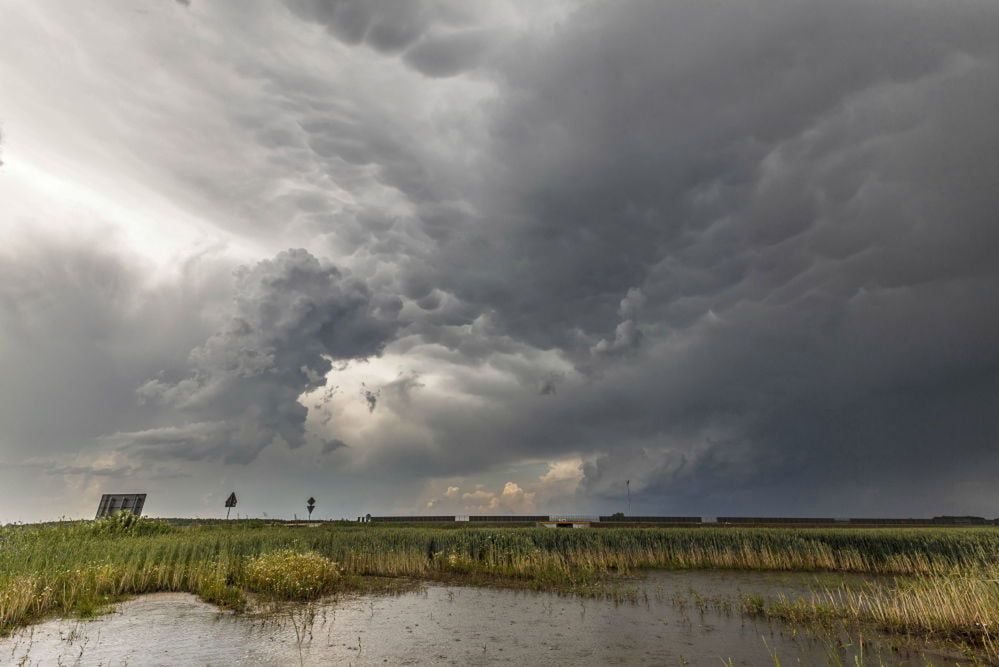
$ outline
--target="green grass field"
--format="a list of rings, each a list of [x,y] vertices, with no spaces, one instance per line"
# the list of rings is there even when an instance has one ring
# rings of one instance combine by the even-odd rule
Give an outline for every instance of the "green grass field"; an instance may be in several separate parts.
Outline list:
[[[118,517],[97,521],[0,528],[0,631],[7,632],[50,615],[89,615],[106,609],[108,604],[131,595],[161,591],[188,591],[226,608],[241,609],[252,595],[283,599],[309,599],[334,592],[384,586],[385,578],[449,580],[478,585],[515,586],[595,595],[618,576],[649,568],[678,569],[704,568],[773,571],[843,572],[884,575],[862,590],[830,590],[809,600],[745,600],[744,611],[799,623],[833,618],[869,623],[889,631],[961,641],[979,647],[989,657],[999,657],[992,634],[999,619],[999,530],[992,528],[625,528],[578,530],[491,527],[455,528],[359,525],[284,526],[251,521],[178,525],[153,520]]]

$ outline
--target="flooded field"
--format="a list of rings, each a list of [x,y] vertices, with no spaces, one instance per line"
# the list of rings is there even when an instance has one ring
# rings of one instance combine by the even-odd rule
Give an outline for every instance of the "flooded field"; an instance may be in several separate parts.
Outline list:
[[[739,609],[741,595],[806,595],[815,584],[830,585],[829,578],[818,582],[808,575],[711,572],[656,572],[635,583],[623,600],[587,599],[521,591],[433,585],[395,596],[356,596],[309,605],[294,605],[272,614],[238,614],[224,613],[188,594],[167,593],[144,596],[119,605],[114,613],[90,621],[52,620],[19,631],[0,641],[0,663],[24,665],[76,664],[89,665],[355,664],[552,665],[609,664],[689,665],[760,665],[773,664],[794,665],[855,664],[862,653],[865,665],[960,665],[959,657],[937,649],[909,646],[895,650],[879,635],[855,632],[826,637],[780,624],[746,618]]]

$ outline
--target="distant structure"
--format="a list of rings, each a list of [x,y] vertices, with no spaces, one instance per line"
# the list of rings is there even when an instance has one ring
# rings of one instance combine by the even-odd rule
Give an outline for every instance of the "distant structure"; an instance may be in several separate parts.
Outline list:
[[[549,528],[590,528],[593,522],[591,517],[559,516],[550,516],[548,520],[539,521],[538,525]]]
[[[137,516],[141,515],[146,497],[146,493],[140,494],[103,494],[95,518],[100,518],[113,515],[124,511],[133,513]]]
[[[841,518],[819,517],[747,517],[719,516],[713,519],[691,516],[633,516],[618,512],[611,515],[462,515],[373,516],[369,514],[359,518],[362,523],[447,523],[527,525],[532,524],[556,528],[584,528],[589,527],[661,525],[688,526],[752,526],[847,527],[901,525],[924,526],[976,526],[999,525],[999,518],[993,520],[978,516],[937,516],[930,518]]]
[[[236,506],[237,502],[237,498],[235,493],[233,490],[228,497],[225,502],[225,506],[227,509],[227,514],[226,519],[229,519],[230,513],[232,508]]]

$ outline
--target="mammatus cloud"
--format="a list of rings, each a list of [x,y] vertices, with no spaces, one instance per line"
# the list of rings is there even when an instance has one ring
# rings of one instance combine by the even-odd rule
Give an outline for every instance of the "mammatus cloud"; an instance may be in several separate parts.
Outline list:
[[[144,458],[220,458],[233,463],[249,463],[267,446],[279,441],[293,448],[304,445],[307,408],[298,401],[302,394],[323,387],[335,361],[366,358],[378,354],[399,328],[400,299],[372,294],[363,282],[323,263],[304,250],[290,250],[237,272],[232,312],[226,326],[190,353],[191,376],[176,380],[160,378],[150,380],[137,391],[142,399],[166,405],[193,420],[180,425],[146,431],[117,434],[114,439]],[[338,447],[326,442],[327,453]]]
[[[453,0],[415,0],[411,2],[394,0],[288,0],[288,6],[295,13],[322,26],[337,39],[352,45],[365,44],[380,53],[390,55],[401,54],[404,62],[426,76],[445,78],[476,67],[500,37],[496,29],[481,27],[502,3],[470,3]]]

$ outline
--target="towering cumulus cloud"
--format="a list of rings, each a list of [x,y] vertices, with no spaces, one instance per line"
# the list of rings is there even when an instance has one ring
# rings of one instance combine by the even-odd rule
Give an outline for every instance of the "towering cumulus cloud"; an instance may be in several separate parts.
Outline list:
[[[304,444],[307,408],[298,401],[299,395],[324,385],[334,360],[362,359],[379,353],[397,329],[400,300],[373,295],[364,283],[320,261],[303,249],[284,251],[272,259],[238,271],[233,310],[227,325],[189,355],[193,374],[177,381],[154,379],[140,387],[140,397],[173,407],[191,419],[183,424],[116,436],[135,452],[148,457],[222,458],[228,462],[250,462],[265,447],[279,440],[294,448]]]

